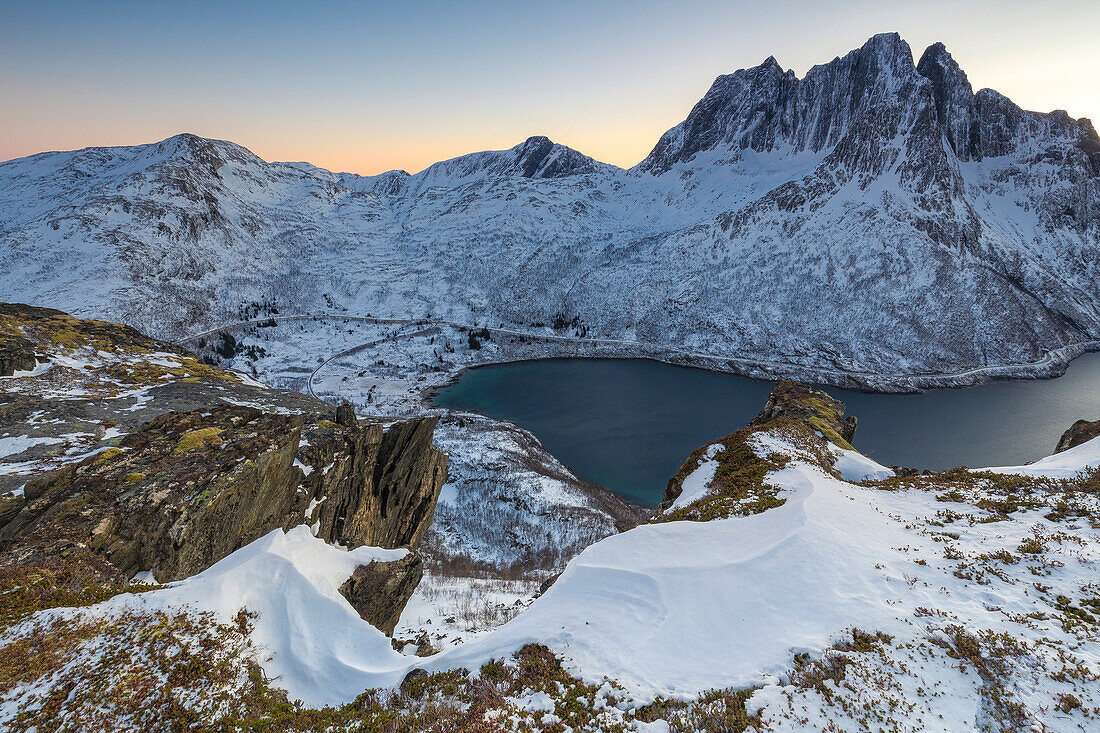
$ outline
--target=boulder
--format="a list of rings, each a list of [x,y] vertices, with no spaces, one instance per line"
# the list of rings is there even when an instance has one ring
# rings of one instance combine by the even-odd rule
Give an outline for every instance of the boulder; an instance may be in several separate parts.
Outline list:
[[[410,551],[403,559],[386,562],[375,561],[357,567],[350,578],[338,590],[345,597],[362,618],[389,636],[393,633],[402,611],[415,590],[423,575],[423,562],[419,554]]]
[[[427,632],[423,630],[412,638],[403,638],[391,637],[391,645],[395,651],[402,652],[409,644],[416,645],[415,654],[419,657],[426,657],[435,655],[441,651],[432,645],[431,638]]]
[[[544,594],[550,589],[560,576],[562,572],[557,572],[547,578],[541,583],[537,592],[536,597],[542,596]],[[673,501],[676,499],[673,496]]]
[[[36,358],[36,352],[33,344],[27,340],[13,334],[0,334],[0,376],[11,376],[18,371],[30,371],[34,369],[40,359]]]
[[[353,406],[349,403],[345,402],[337,408],[335,418],[335,423],[342,426],[349,427],[358,427],[358,421]]]
[[[402,694],[415,698],[420,696],[415,693],[420,691],[419,683],[429,676],[427,671],[422,668],[414,668],[405,675],[400,684],[399,689]]]
[[[23,332],[23,322],[20,317],[25,309],[55,313],[60,312],[34,308],[27,306],[0,303],[0,376],[11,376],[17,371],[29,371],[34,369],[39,361],[46,361],[47,359],[33,341],[26,338]]]
[[[1100,436],[1100,420],[1094,421],[1089,421],[1081,419],[1076,421],[1072,426],[1063,433],[1056,446],[1054,452],[1056,453],[1064,451],[1086,442]]]

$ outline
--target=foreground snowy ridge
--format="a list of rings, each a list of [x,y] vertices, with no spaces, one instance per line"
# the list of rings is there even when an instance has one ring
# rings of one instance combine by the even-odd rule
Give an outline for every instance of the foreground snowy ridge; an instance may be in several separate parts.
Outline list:
[[[1100,438],[1028,467],[1003,467],[991,473],[953,471],[929,477],[892,478],[860,486],[836,476],[837,467],[807,458],[829,448],[774,429],[755,433],[760,458],[787,453],[787,465],[765,477],[781,492],[782,504],[757,514],[705,522],[682,521],[647,525],[602,540],[575,557],[555,584],[516,618],[498,629],[424,660],[400,656],[382,634],[362,621],[335,590],[353,567],[383,551],[364,548],[348,553],[320,542],[304,528],[268,535],[192,579],[137,596],[120,596],[90,611],[95,615],[137,605],[153,608],[184,607],[213,612],[226,622],[243,606],[253,610],[258,660],[276,684],[312,705],[346,701],[367,687],[396,687],[416,665],[430,670],[477,669],[532,642],[546,645],[585,680],[600,685],[608,678],[624,688],[625,710],[659,697],[688,699],[714,687],[756,688],[746,706],[767,730],[862,729],[871,724],[902,731],[1007,729],[1084,730],[1100,710],[1100,643],[1098,639],[1096,565],[1100,558],[1096,496],[1058,480],[1100,467]],[[866,474],[874,463],[842,455]]]
[[[831,370],[870,383],[876,374],[950,374],[957,384],[989,378],[983,367],[1008,365],[999,375],[1049,376],[1100,339],[1096,273],[1100,257],[1100,140],[1089,121],[1025,111],[992,90],[976,91],[942,45],[933,45],[915,62],[910,48],[895,34],[883,34],[798,79],[774,60],[720,77],[683,123],[666,133],[645,161],[625,172],[537,136],[509,150],[470,154],[410,175],[400,171],[369,177],[332,173],[305,164],[267,163],[236,144],[182,135],[152,145],[43,154],[0,164],[0,280],[10,297],[121,321],[176,338],[260,314],[333,312],[487,325],[623,341],[626,354],[648,344],[745,360],[715,367],[789,374]],[[977,294],[963,305],[955,297],[962,292]]]

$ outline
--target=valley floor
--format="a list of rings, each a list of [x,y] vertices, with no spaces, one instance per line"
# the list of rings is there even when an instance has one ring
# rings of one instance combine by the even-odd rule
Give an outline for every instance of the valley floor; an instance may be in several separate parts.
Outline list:
[[[405,319],[319,313],[287,316],[272,315],[194,334],[179,342],[190,348],[213,349],[225,333],[241,341],[238,364],[245,364],[273,384],[321,396],[325,393],[398,413],[425,408],[432,391],[461,377],[462,370],[492,363],[555,358],[643,358],[763,379],[793,378],[813,383],[883,392],[910,392],[925,389],[971,386],[997,379],[1025,379],[1058,377],[1072,360],[1085,353],[1100,350],[1100,339],[1048,351],[1037,361],[973,367],[951,372],[920,372],[876,373],[810,364],[821,358],[805,361],[740,358],[630,339],[590,338],[568,324],[559,329],[544,326],[522,329],[421,319]],[[478,345],[471,348],[471,332]]]

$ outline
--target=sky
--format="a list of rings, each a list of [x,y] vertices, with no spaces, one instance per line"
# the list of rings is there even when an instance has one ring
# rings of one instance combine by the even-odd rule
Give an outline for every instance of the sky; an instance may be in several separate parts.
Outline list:
[[[571,1],[545,2],[260,2],[6,0],[0,4],[0,161],[48,150],[154,142],[184,131],[240,143],[266,160],[306,161],[332,170],[371,174],[397,168],[415,172],[439,160],[479,150],[508,148],[538,133],[606,162],[629,167],[645,157],[664,131],[683,120],[717,75],[756,65],[770,55],[798,74],[856,48],[877,32],[898,31],[918,56],[932,42],[943,41],[977,88],[993,87],[1027,109],[1058,110],[1100,121],[1100,3],[1095,0],[969,0],[730,2]]]

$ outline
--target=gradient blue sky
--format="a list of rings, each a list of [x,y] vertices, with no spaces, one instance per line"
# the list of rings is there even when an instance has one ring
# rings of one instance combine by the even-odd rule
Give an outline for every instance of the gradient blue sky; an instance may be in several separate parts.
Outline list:
[[[717,75],[756,64],[771,54],[798,74],[858,46],[876,32],[899,31],[918,56],[929,43],[942,40],[967,72],[975,88],[991,86],[1031,110],[1067,109],[1073,116],[1100,117],[1100,3],[1096,0],[1034,1],[782,2],[477,2],[455,3],[403,2],[6,2],[0,8],[0,161],[46,150],[152,142],[182,131],[239,142],[268,160],[305,160],[330,169],[372,174],[396,167],[416,171],[437,160],[477,150],[509,147],[534,134],[544,134],[604,161],[629,167],[646,155],[662,132],[683,119]]]

